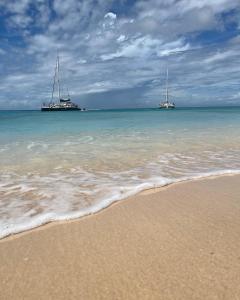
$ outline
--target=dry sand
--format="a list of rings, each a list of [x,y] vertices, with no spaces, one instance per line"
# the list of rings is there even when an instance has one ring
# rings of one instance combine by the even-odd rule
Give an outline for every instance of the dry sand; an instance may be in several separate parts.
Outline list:
[[[227,176],[178,184],[155,191],[148,191],[112,206],[98,214],[75,221],[48,225],[24,234],[6,238],[0,242],[0,299],[95,299],[224,299],[240,299],[240,176]]]

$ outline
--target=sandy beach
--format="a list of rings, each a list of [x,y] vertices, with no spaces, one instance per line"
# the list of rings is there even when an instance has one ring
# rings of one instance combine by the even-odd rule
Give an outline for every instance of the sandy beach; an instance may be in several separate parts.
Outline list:
[[[74,221],[50,224],[25,233],[6,238],[0,241],[0,300],[11,299],[200,299],[240,299],[240,175],[212,178],[176,184],[161,189],[149,190],[123,201],[117,203],[97,214]]]

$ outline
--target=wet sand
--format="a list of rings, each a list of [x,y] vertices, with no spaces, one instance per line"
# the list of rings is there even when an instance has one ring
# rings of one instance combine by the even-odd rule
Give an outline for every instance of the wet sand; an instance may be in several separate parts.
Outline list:
[[[79,220],[52,224],[21,234],[6,238],[0,241],[0,299],[114,299],[240,299],[240,175],[234,175],[175,184],[165,188],[147,191],[115,204],[99,213]]]

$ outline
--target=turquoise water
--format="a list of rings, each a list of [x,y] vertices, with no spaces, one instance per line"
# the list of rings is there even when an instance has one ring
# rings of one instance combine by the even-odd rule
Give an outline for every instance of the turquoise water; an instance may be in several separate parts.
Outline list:
[[[111,203],[150,187],[161,186],[174,182],[193,178],[226,173],[238,173],[240,169],[240,108],[181,108],[171,111],[152,109],[126,110],[91,111],[81,112],[0,111],[0,237],[35,227],[50,221],[74,218],[98,211]]]

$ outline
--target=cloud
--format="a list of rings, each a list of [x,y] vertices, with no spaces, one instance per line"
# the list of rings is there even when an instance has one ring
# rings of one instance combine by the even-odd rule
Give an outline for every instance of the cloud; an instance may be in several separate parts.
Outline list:
[[[104,15],[104,20],[102,24],[102,27],[105,29],[110,29],[110,30],[114,28],[115,26],[116,21],[117,17],[117,15],[111,12],[108,12],[108,13]]]
[[[191,0],[183,0],[179,1],[171,0],[168,1],[164,0],[155,1],[157,0],[142,0],[136,2],[135,7],[137,13],[137,17],[135,21],[135,27],[145,33],[151,33],[153,32],[157,35],[171,38],[180,34],[184,34],[193,33],[197,31],[218,29],[224,25],[220,14],[233,9],[239,8],[239,0],[221,0],[217,1],[211,0],[210,1],[204,0],[199,1]]]
[[[20,14],[22,14],[26,12],[31,2],[31,0],[16,0],[10,1],[6,0],[2,0],[0,5],[5,8],[5,10],[11,13]]]
[[[126,36],[122,34],[117,38],[117,42],[121,43],[122,42],[126,40]]]
[[[50,97],[56,54],[60,52],[62,81],[67,84],[75,101],[88,101],[85,106],[92,107],[97,104],[102,107],[101,101],[106,106],[111,107],[119,105],[119,94],[130,98],[123,103],[130,106],[156,106],[162,94],[162,88],[164,84],[166,65],[169,64],[171,93],[178,103],[187,105],[188,100],[190,105],[203,104],[203,98],[212,103],[222,103],[226,101],[238,101],[237,95],[239,91],[239,64],[240,54],[239,31],[229,28],[228,18],[236,21],[240,6],[239,1],[231,0],[208,1],[176,0],[121,1],[109,0],[54,0],[50,2],[46,0],[25,0],[11,1],[1,0],[0,5],[0,12],[3,24],[0,57],[1,68],[0,73],[1,86],[0,107],[6,106],[6,99],[10,108],[26,107],[37,108]],[[220,37],[220,42],[211,41],[211,31]]]
[[[219,51],[215,53],[211,56],[205,59],[204,62],[208,64],[211,63],[222,60],[226,60],[228,58],[232,58],[234,56],[239,54],[238,51],[232,50],[229,50],[220,52]]]
[[[149,36],[145,36],[133,39],[121,46],[121,49],[114,53],[100,55],[102,60],[108,60],[116,58],[125,57],[148,57],[152,55],[163,56],[167,56],[178,52],[182,52],[190,49],[190,45],[185,43],[183,39],[179,39],[170,43],[164,44],[160,39],[154,39]]]
[[[115,13],[109,12],[107,14],[106,13],[104,17],[105,19],[109,18],[113,20],[114,20],[118,17],[117,16]]]
[[[43,0],[10,0],[12,1],[5,0],[0,1],[0,7],[2,14],[7,16],[6,18],[8,26],[15,29],[19,30],[27,28],[31,26],[34,27],[46,27],[49,21],[50,17],[50,8],[47,1]]]

